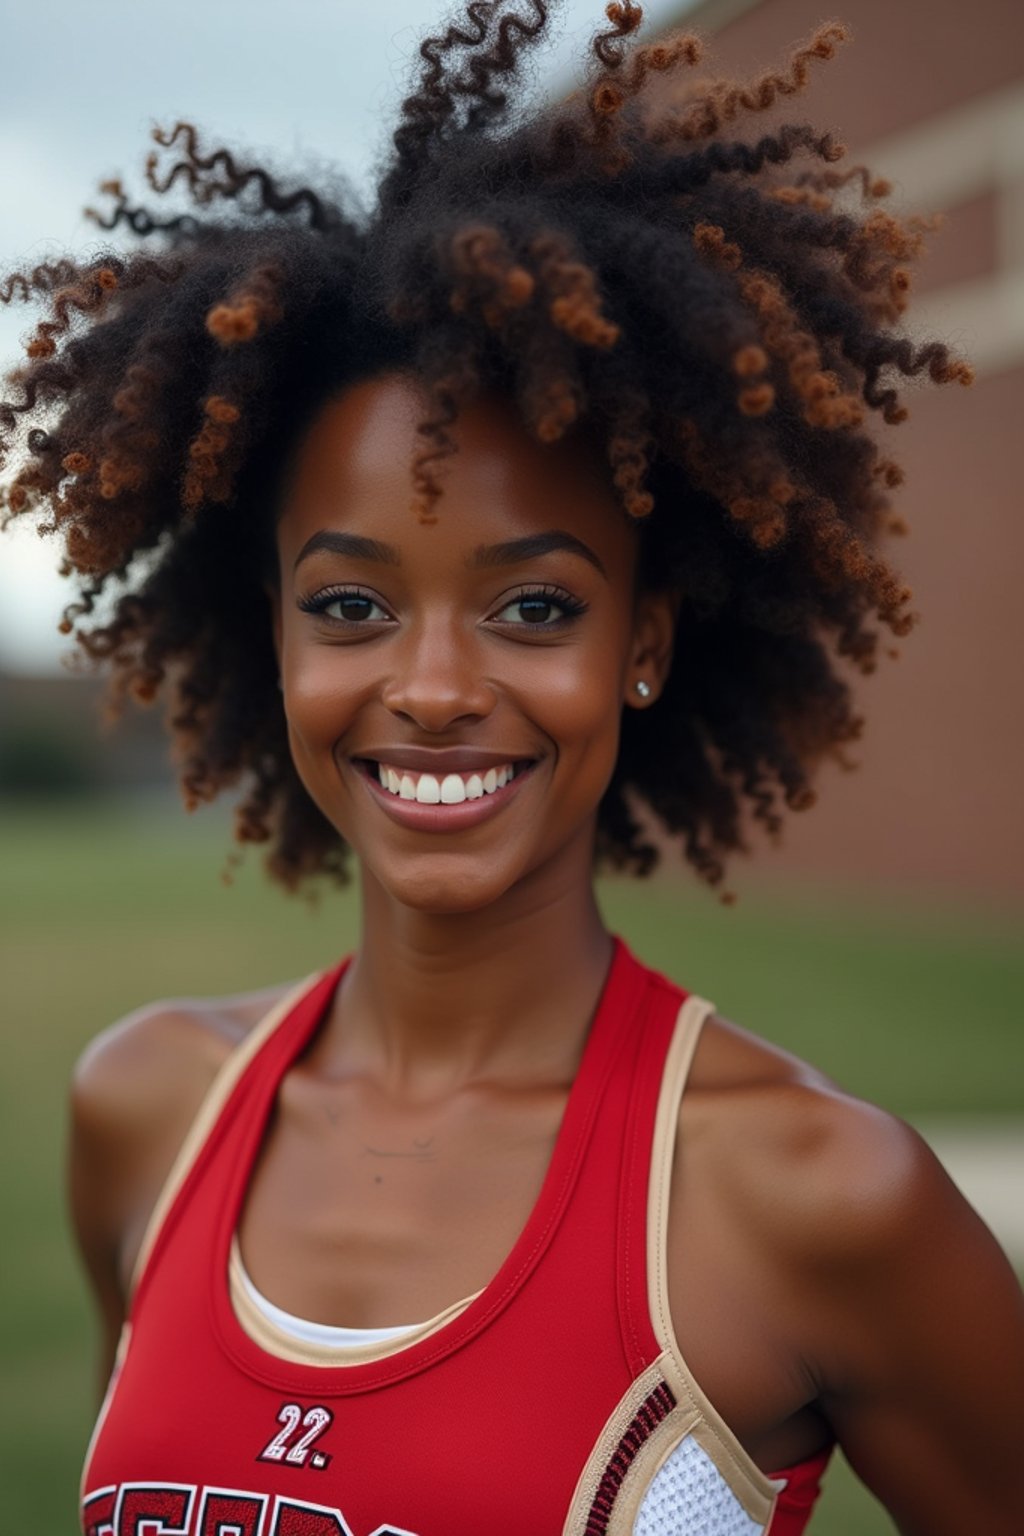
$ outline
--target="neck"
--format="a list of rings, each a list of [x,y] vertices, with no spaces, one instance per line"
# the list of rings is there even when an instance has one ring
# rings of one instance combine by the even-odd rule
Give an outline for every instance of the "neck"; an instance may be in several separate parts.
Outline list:
[[[423,912],[398,903],[366,872],[363,881],[363,939],[339,992],[331,1032],[345,1062],[379,1073],[394,1083],[454,1082],[484,1075],[521,1076],[572,1075],[607,974],[613,947],[592,891],[589,847],[567,867],[540,873],[477,912],[447,914]]]

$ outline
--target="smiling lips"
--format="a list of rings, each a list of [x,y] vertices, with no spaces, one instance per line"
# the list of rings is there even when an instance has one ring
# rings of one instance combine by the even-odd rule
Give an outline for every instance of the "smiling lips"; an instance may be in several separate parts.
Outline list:
[[[403,800],[432,805],[440,804],[453,805],[491,795],[504,786],[515,776],[516,764],[508,763],[479,772],[465,773],[450,772],[442,777],[427,772],[419,773],[399,769],[378,761],[376,768],[380,784],[393,796]]]
[[[469,828],[497,813],[517,794],[537,764],[537,758],[519,757],[502,760],[497,752],[457,747],[427,749],[401,746],[387,747],[382,743],[379,751],[369,750],[353,758],[362,780],[378,805],[391,819],[414,830],[440,832]]]

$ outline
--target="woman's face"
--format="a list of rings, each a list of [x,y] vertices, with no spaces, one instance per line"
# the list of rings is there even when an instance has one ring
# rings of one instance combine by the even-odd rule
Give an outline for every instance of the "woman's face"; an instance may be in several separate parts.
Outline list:
[[[307,792],[360,858],[365,873],[403,904],[436,912],[474,911],[526,883],[557,877],[558,868],[588,868],[598,806],[616,762],[622,704],[641,705],[634,683],[643,677],[656,698],[671,652],[669,600],[635,595],[636,535],[617,502],[595,451],[579,441],[536,444],[505,400],[487,398],[466,409],[454,426],[457,452],[445,462],[436,523],[424,525],[411,510],[410,467],[425,406],[413,379],[396,373],[359,383],[326,405],[302,441],[283,497],[278,534],[281,580],[275,599],[275,624],[292,755]]]

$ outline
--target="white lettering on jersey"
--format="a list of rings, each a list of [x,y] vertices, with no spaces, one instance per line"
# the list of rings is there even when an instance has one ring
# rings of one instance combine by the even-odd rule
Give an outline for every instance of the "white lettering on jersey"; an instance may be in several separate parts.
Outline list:
[[[84,1497],[82,1511],[85,1536],[357,1536],[338,1508],[280,1495],[276,1496],[268,1524],[266,1518],[269,1499],[264,1493],[210,1486],[131,1482],[95,1490]],[[364,1536],[418,1536],[414,1531],[383,1523]],[[308,1412],[300,1421],[311,1435],[302,1436],[308,1447],[325,1426],[310,1424]],[[286,1435],[294,1430],[290,1415]],[[298,1451],[300,1440],[292,1448]]]

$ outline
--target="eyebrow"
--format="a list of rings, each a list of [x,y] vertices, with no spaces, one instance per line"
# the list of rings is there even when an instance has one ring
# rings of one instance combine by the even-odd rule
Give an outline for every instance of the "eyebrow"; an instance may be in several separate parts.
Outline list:
[[[304,544],[295,561],[293,569],[313,554],[321,550],[348,556],[352,558],[397,565],[401,563],[398,551],[392,546],[363,536],[336,531],[322,530],[314,535]]]
[[[509,565],[554,551],[563,551],[575,554],[586,560],[607,578],[605,567],[597,555],[584,543],[573,535],[562,531],[553,530],[489,546],[478,546],[474,553],[472,564],[478,568]]]
[[[565,531],[552,530],[487,546],[481,545],[474,550],[470,565],[479,569],[514,564],[552,552],[562,551],[574,554],[586,560],[607,578],[607,572],[599,557],[583,542]],[[311,537],[303,546],[296,559],[294,568],[311,555],[321,550],[364,560],[395,565],[401,564],[399,552],[394,546],[359,535],[323,529]]]

